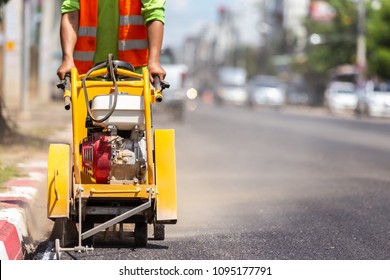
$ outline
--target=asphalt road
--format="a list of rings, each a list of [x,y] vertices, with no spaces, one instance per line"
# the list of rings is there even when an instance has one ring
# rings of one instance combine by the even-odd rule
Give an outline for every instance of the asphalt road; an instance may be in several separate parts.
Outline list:
[[[132,242],[96,246],[94,253],[82,254],[64,254],[63,258],[90,259],[176,259],[180,260],[231,259],[276,259],[283,260],[296,259],[300,260],[341,259],[390,259],[390,121],[382,120],[358,119],[347,116],[334,116],[291,110],[274,111],[270,110],[249,110],[233,107],[201,107],[193,112],[189,112],[184,123],[155,122],[155,127],[174,127],[176,132],[176,143],[178,198],[178,224],[166,226],[166,241],[149,240],[147,248],[135,248]]]

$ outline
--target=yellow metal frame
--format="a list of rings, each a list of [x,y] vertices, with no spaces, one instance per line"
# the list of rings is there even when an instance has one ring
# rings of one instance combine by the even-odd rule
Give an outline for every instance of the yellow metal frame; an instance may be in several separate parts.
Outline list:
[[[69,201],[72,183],[71,168],[71,159],[70,146],[67,144],[51,144],[49,148],[48,167],[48,179],[47,183],[48,185],[47,192],[48,190],[47,198],[48,196],[47,205],[47,214],[48,218],[60,218],[69,217],[70,209]]]
[[[78,186],[82,186],[84,190],[81,197],[107,197],[112,198],[114,197],[121,198],[125,197],[148,198],[147,189],[154,184],[152,134],[151,111],[151,103],[155,102],[154,91],[150,88],[148,71],[145,68],[142,75],[122,69],[118,69],[118,74],[136,79],[129,81],[117,81],[118,91],[137,96],[142,96],[144,100],[146,140],[147,148],[147,164],[148,168],[147,173],[146,184],[142,185],[115,185],[95,184],[91,178],[82,172],[82,158],[79,149],[74,148],[74,168],[75,186],[74,191],[78,191]],[[87,114],[87,109],[82,84],[82,79],[85,75],[79,75],[75,67],[71,73],[71,91],[73,134],[73,146],[78,148],[81,142],[87,135],[87,130],[85,126],[85,121]],[[86,80],[86,86],[89,100],[91,100],[96,96],[109,94],[113,85],[113,81],[104,81]],[[101,69],[93,72],[89,75],[89,79],[107,74],[107,69]]]
[[[168,223],[176,223],[177,219],[176,174],[175,149],[175,137],[174,130],[171,129],[163,130],[156,129],[154,136],[155,144],[154,142],[155,154],[155,166],[157,190],[158,194],[157,199],[157,222]]]
[[[82,84],[83,75],[79,75],[77,69],[73,68],[71,72],[71,85],[70,94],[71,98],[73,139],[73,171],[71,171],[71,159],[69,145],[52,145],[50,149],[48,179],[48,217],[52,218],[63,217],[69,217],[70,205],[70,194],[73,190],[73,203],[81,197],[82,199],[97,198],[101,199],[132,198],[146,200],[151,198],[157,201],[156,211],[157,221],[169,223],[176,223],[176,180],[174,140],[174,130],[156,130],[153,141],[151,113],[151,104],[155,103],[157,98],[161,97],[162,91],[150,88],[148,69],[144,69],[142,75],[127,70],[117,69],[118,75],[135,78],[129,81],[117,81],[118,92],[125,92],[131,95],[142,96],[144,101],[144,105],[147,158],[146,184],[98,184],[87,174],[82,171],[82,157],[79,147],[83,140],[87,135],[87,129],[85,125],[87,114],[87,106]],[[90,79],[85,82],[89,101],[97,96],[110,94],[111,89],[114,85],[112,81],[103,81]],[[98,77],[108,74],[107,68],[93,71],[88,78]],[[153,147],[155,150],[156,162],[154,162]],[[65,177],[73,179],[73,189],[71,179],[66,180]],[[73,178],[70,173],[73,172]]]

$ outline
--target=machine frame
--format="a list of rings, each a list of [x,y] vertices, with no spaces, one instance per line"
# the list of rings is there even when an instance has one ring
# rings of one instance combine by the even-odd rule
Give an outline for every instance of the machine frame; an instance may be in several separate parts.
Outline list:
[[[162,89],[157,85],[152,88],[149,81],[149,73],[146,67],[140,75],[130,70],[115,68],[116,73],[128,79],[116,81],[118,91],[137,96],[141,96],[143,100],[147,161],[147,169],[144,183],[132,182],[120,184],[105,184],[97,183],[88,173],[83,171],[81,151],[80,147],[83,140],[87,135],[87,129],[85,124],[88,113],[86,101],[84,97],[82,81],[86,74],[80,75],[75,67],[71,72],[69,83],[64,86],[65,109],[71,109],[72,115],[72,126],[73,140],[71,144],[51,144],[49,149],[47,191],[47,216],[55,222],[51,238],[55,240],[56,254],[60,258],[60,252],[68,250],[83,252],[94,249],[83,245],[83,241],[102,231],[119,224],[122,230],[124,223],[134,224],[134,237],[136,246],[146,246],[148,238],[147,224],[153,224],[155,239],[165,239],[164,224],[175,224],[177,220],[176,185],[175,141],[174,129],[152,129],[152,105],[163,100]],[[113,81],[103,80],[99,78],[109,74],[108,66],[91,72],[85,82],[89,101],[99,95],[113,94]],[[62,247],[75,243],[76,235],[78,244],[72,248]]]

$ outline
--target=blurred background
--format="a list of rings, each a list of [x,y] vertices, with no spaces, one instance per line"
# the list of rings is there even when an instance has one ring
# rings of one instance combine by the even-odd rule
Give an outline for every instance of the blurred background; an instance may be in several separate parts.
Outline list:
[[[160,250],[124,250],[120,258],[258,259],[389,259],[390,167],[389,125],[390,107],[390,0],[179,0],[167,0],[164,43],[161,59],[171,87],[165,91],[164,100],[152,109],[178,122],[166,124],[164,118],[154,117],[154,126],[174,127],[176,143],[179,223],[171,229],[170,237]],[[43,156],[47,156],[46,145],[54,138],[55,126],[63,139],[71,135],[69,116],[63,109],[62,92],[55,86],[59,82],[56,72],[62,58],[59,40],[60,0],[0,0],[0,144],[12,117],[19,121],[22,128],[31,128],[31,123],[37,122],[35,133],[46,140],[40,145],[46,147]],[[24,143],[32,144],[33,137],[21,135],[25,142],[13,149],[25,153],[24,159],[31,159],[31,154]],[[13,151],[9,145],[0,145],[0,153],[6,160]],[[106,257],[98,251],[97,257],[108,258],[119,255],[113,248]],[[16,138],[11,136],[9,142],[16,143]]]
[[[273,106],[277,108],[287,105],[314,106],[324,106],[331,112],[346,110],[373,116],[386,116],[385,104],[390,103],[387,96],[390,73],[390,0],[384,0],[276,0],[272,1],[260,0],[200,0],[195,3],[188,0],[171,0],[166,2],[166,26],[164,42],[164,53],[170,56],[165,64],[180,64],[180,69],[169,70],[167,78],[175,84],[171,91],[177,92],[183,109],[188,108],[189,100],[206,100],[218,105],[232,103],[242,106]],[[61,59],[59,39],[60,1],[26,0],[1,0],[0,25],[0,82],[1,108],[8,108],[10,112],[28,114],[30,104],[34,102],[44,102],[61,96],[56,87],[57,80],[56,71]],[[189,108],[197,107],[193,103]]]

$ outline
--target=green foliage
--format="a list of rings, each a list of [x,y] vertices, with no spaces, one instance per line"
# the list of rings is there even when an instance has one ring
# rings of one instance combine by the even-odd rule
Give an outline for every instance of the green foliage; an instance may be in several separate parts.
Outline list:
[[[367,11],[367,42],[368,74],[371,76],[376,76],[383,80],[390,80],[390,1],[381,1],[381,9],[375,11],[369,4]]]
[[[378,47],[374,53],[372,54],[370,62],[370,72],[375,74],[373,75],[376,76],[383,80],[387,80],[390,79],[390,49],[387,47]]]
[[[0,0],[0,6],[7,4],[7,2],[10,0]]]
[[[307,79],[312,90],[316,96],[320,98],[327,81],[327,75],[330,69],[342,64],[356,64],[356,46],[358,19],[357,1],[349,1],[329,0],[328,2],[335,10],[337,15],[332,22],[317,22],[307,19],[305,23],[308,35],[315,34],[320,35],[322,41],[319,45],[308,44],[306,62],[299,68]],[[381,9],[375,9],[371,1],[367,1],[366,10],[366,31],[367,53],[367,75],[371,77],[377,77],[383,80],[390,80],[390,1],[381,0]]]
[[[313,21],[309,19],[306,23],[308,34],[318,34],[322,40],[321,44],[317,45],[310,45],[308,49],[308,57],[307,64],[308,70],[313,71],[319,74],[326,74],[329,69],[341,64],[349,64],[354,63],[356,50],[357,14],[356,5],[349,1],[330,0],[328,4],[332,5],[336,12],[336,17],[330,22],[325,23]]]
[[[14,166],[7,166],[1,167],[0,165],[0,186],[4,183],[13,178],[21,176],[21,174],[19,170]]]
[[[311,76],[326,77],[328,70],[334,67],[343,64],[356,64],[356,43],[358,20],[357,3],[352,1],[347,1],[329,0],[329,4],[336,10],[337,15],[333,21],[328,23],[316,22],[309,19],[305,23],[309,36],[312,34],[319,34],[324,41],[318,45],[309,45],[307,52],[307,60],[303,70],[306,76]],[[367,53],[367,75],[377,77],[383,80],[390,80],[390,1],[380,1],[381,5],[381,9],[374,9],[370,1],[367,1],[366,31]],[[325,85],[326,81],[320,80],[315,82]]]
[[[328,3],[335,9],[336,15],[332,21],[326,22],[320,22],[307,19],[305,24],[309,38],[313,34],[318,34],[321,38],[321,43],[316,45],[309,43],[306,52],[307,58],[305,64],[300,68],[308,82],[312,92],[314,103],[321,103],[324,89],[328,79],[328,73],[330,69],[342,64],[354,64],[356,59],[356,42],[358,15],[356,3],[349,1],[329,0]]]
[[[3,19],[3,6],[9,2],[9,0],[0,0],[0,23],[2,23]]]

